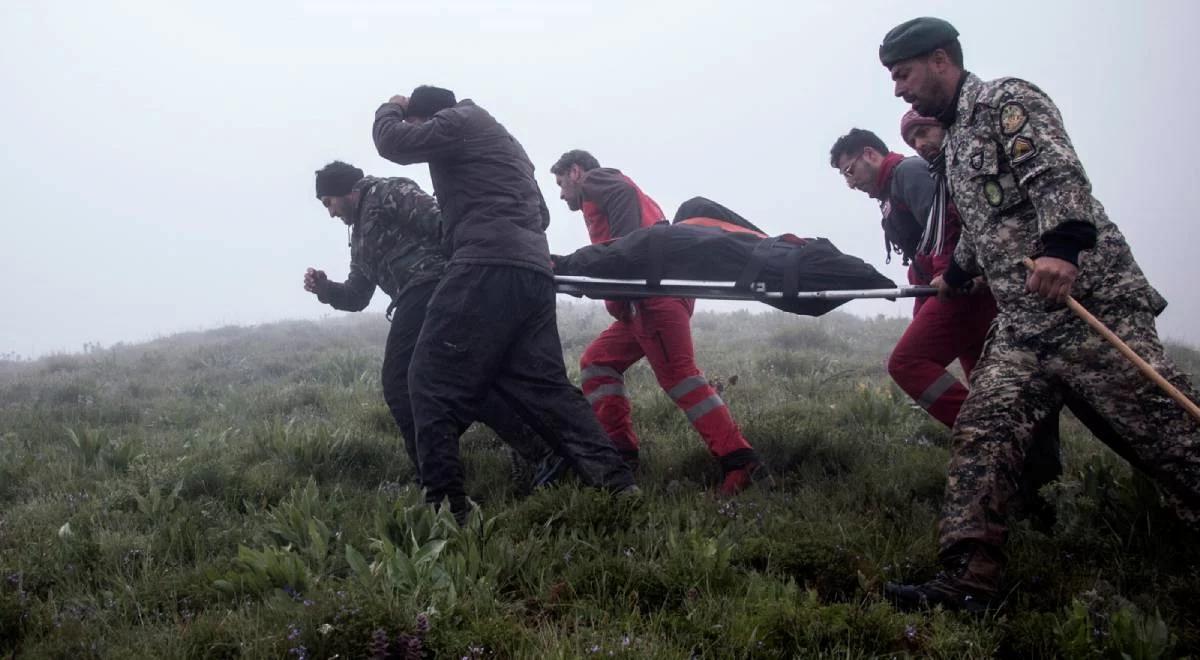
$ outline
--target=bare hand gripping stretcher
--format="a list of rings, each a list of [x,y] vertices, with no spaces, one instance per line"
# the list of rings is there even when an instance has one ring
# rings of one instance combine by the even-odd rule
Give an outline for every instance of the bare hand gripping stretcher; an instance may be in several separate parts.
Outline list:
[[[556,289],[561,293],[608,299],[666,296],[759,301],[790,313],[814,316],[823,314],[852,299],[918,297],[935,294],[933,287],[899,286],[859,258],[841,253],[827,239],[803,239],[790,234],[770,237],[741,217],[708,199],[696,198],[682,205],[673,224],[660,224],[636,230],[614,241],[584,247],[569,255],[555,257]]]

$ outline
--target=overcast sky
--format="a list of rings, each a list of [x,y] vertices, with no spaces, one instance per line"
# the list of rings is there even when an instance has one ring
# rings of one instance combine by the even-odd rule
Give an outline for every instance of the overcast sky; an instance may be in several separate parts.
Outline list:
[[[1171,303],[1159,323],[1165,336],[1200,344],[1200,263],[1194,256],[1197,119],[1200,2],[812,2],[617,2],[312,0],[308,2],[73,2],[9,0],[0,4],[0,123],[3,127],[0,352],[30,356],[224,325],[321,316],[331,312],[300,287],[305,266],[319,267],[341,280],[348,264],[345,227],[327,216],[313,194],[313,171],[331,159],[349,160],[375,176],[410,176],[429,189],[426,166],[401,167],[378,158],[369,135],[377,104],[424,82],[445,86],[489,109],[522,142],[535,162],[553,217],[549,234],[552,251],[565,253],[588,242],[581,218],[560,202],[548,167],[565,149],[584,148],[633,178],[671,214],[679,202],[698,193],[723,202],[772,233],[824,236],[900,281],[904,272],[897,261],[886,267],[876,204],[846,187],[827,161],[831,142],[852,127],[869,128],[903,152],[897,124],[904,109],[877,58],[877,44],[891,26],[918,15],[944,16],[960,29],[968,68],[985,78],[1014,75],[1038,83],[1058,104],[1098,196],[1130,241],[1140,264]],[[863,314],[906,314],[909,303],[853,302],[844,309]],[[387,301],[378,293],[369,313],[381,313]]]

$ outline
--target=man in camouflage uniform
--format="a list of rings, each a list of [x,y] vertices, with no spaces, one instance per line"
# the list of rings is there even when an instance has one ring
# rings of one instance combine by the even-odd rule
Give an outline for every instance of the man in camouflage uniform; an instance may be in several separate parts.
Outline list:
[[[941,19],[918,18],[895,27],[884,39],[878,54],[895,83],[895,93],[922,115],[937,117],[946,128],[945,173],[964,231],[947,272],[933,282],[946,297],[977,275],[985,275],[999,306],[998,316],[954,428],[953,450],[939,531],[939,554],[945,570],[934,580],[920,585],[887,584],[884,592],[904,608],[940,604],[954,608],[983,609],[998,592],[1004,563],[1002,547],[1007,535],[1006,516],[1035,427],[1067,399],[1085,411],[1089,423],[1109,427],[1101,439],[1165,487],[1183,517],[1193,521],[1200,504],[1200,426],[1062,303],[1071,294],[1177,387],[1195,399],[1191,383],[1164,354],[1154,323],[1167,302],[1145,279],[1124,238],[1096,200],[1054,104],[1037,86],[1015,78],[985,81],[964,70],[957,30]],[[1031,274],[1022,263],[1026,256],[1036,260]]]
[[[331,216],[341,219],[350,229],[351,260],[348,278],[343,283],[331,282],[323,271],[308,268],[304,277],[304,288],[324,303],[342,311],[360,311],[368,305],[377,286],[393,300],[388,311],[391,322],[382,369],[383,396],[404,438],[405,447],[421,482],[408,380],[409,364],[424,321],[428,301],[445,270],[447,260],[440,247],[441,219],[436,200],[410,179],[365,177],[360,169],[337,160],[316,172],[316,194]],[[550,480],[562,468],[563,461],[493,392],[487,396],[478,414],[478,419],[490,427],[524,460],[537,467],[534,482]]]

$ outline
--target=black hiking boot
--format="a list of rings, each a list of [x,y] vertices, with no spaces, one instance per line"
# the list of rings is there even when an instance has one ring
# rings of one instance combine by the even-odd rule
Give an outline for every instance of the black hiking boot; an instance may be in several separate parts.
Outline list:
[[[992,595],[978,592],[957,581],[943,572],[931,580],[921,584],[904,584],[889,582],[884,584],[884,596],[900,610],[907,611],[931,609],[939,605],[948,610],[977,614],[985,612],[991,607]]]
[[[941,561],[943,568],[932,580],[918,584],[884,583],[884,596],[902,610],[930,609],[939,605],[948,610],[961,611],[977,614],[990,610],[998,592],[1004,564],[1003,555],[1000,549],[972,541],[958,544],[947,551],[943,551]]]

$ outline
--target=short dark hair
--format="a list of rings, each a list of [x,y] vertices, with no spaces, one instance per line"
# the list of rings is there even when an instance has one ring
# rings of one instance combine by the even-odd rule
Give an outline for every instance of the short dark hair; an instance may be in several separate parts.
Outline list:
[[[550,168],[551,173],[555,175],[562,175],[574,165],[579,165],[583,171],[588,171],[600,168],[600,164],[594,156],[585,150],[575,149],[566,152]]]
[[[326,196],[338,197],[350,194],[354,185],[365,176],[362,170],[350,164],[340,161],[333,161],[316,171],[316,193],[317,199]]]
[[[834,144],[830,152],[830,163],[832,167],[838,168],[838,160],[845,155],[856,155],[869,146],[881,155],[887,155],[889,151],[885,143],[874,133],[865,129],[853,128],[849,133],[839,138]]]
[[[963,53],[961,44],[959,40],[956,38],[935,48],[929,55],[939,49],[945,51],[951,62],[956,66],[961,69],[964,65]]]
[[[416,88],[411,95],[406,113],[412,117],[429,118],[441,110],[454,106],[457,102],[454,92],[443,88],[427,85],[423,85]]]

